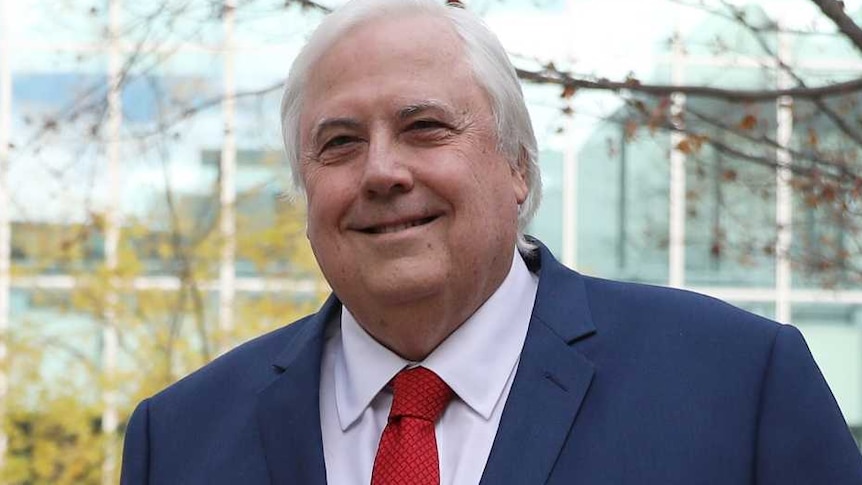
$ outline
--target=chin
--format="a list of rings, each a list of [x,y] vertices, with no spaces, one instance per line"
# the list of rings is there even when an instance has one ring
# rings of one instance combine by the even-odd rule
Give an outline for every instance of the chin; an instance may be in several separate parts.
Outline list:
[[[441,274],[434,275],[424,274],[405,274],[400,272],[394,274],[390,272],[389,277],[370,278],[366,286],[367,292],[371,295],[374,301],[380,302],[384,305],[408,305],[426,300],[442,292],[445,286],[445,277]]]

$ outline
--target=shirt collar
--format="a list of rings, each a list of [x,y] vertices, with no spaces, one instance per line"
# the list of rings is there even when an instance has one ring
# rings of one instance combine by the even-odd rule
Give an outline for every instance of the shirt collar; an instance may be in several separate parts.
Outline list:
[[[538,285],[538,278],[530,272],[516,250],[509,273],[500,286],[482,306],[428,356],[421,364],[437,373],[470,408],[488,420],[502,395],[509,377],[517,364],[526,335]],[[345,306],[341,318],[341,358],[337,360],[335,368],[336,403],[341,427],[344,431],[357,420],[375,397],[402,368],[411,364],[373,339],[358,323]]]

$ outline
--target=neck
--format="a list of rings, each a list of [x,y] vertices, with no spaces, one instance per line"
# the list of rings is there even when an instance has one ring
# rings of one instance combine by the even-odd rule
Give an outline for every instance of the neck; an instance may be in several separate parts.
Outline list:
[[[454,279],[430,293],[394,302],[390,295],[382,295],[378,298],[356,298],[342,300],[362,328],[377,341],[404,359],[416,362],[422,361],[479,309],[503,283],[511,268],[512,260],[508,259],[485,278],[478,280],[462,280]]]
[[[364,311],[360,308],[355,310],[351,308],[351,312],[365,331],[380,343],[404,359],[416,362],[422,361],[450,335],[455,331],[476,311],[488,297],[484,297],[481,301],[467,307],[460,307],[453,312],[452,306],[437,302],[427,302],[421,305],[413,304],[384,310]]]

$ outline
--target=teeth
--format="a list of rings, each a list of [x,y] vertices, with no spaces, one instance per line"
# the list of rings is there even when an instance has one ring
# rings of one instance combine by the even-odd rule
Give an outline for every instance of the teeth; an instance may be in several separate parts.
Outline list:
[[[408,229],[417,226],[426,224],[430,222],[436,218],[434,217],[425,218],[409,222],[395,225],[391,225],[375,227],[370,229],[369,232],[376,234],[381,234],[392,233]]]
[[[374,232],[380,234],[391,233],[396,232],[420,225],[424,221],[415,221],[411,222],[402,224],[387,226],[379,227],[374,229]]]

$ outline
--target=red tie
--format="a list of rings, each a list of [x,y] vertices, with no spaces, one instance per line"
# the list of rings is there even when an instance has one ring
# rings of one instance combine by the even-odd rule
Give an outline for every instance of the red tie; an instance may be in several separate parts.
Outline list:
[[[436,421],[451,399],[453,394],[449,386],[432,371],[423,367],[418,367],[400,371],[393,379],[394,397],[387,424],[382,434],[374,464],[371,485],[439,485],[440,481],[438,454],[434,428]]]

